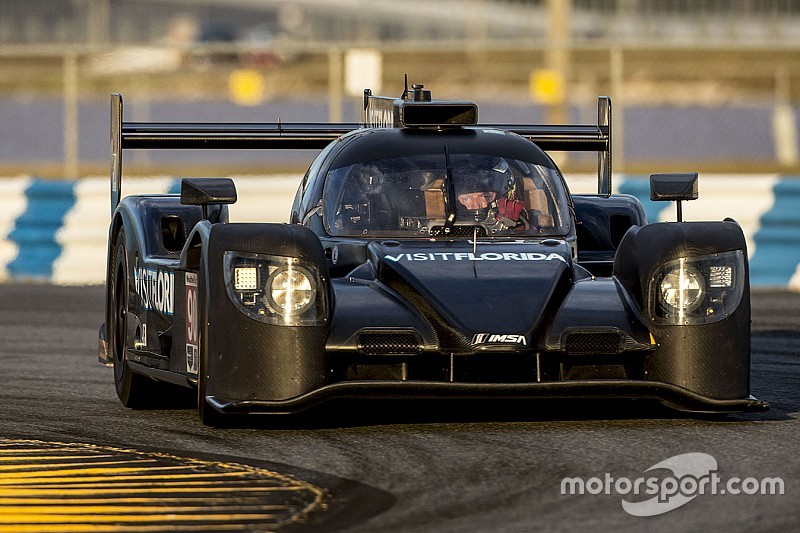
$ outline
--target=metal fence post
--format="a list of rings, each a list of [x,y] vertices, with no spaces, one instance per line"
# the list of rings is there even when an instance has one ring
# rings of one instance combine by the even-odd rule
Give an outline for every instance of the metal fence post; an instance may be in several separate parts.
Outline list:
[[[785,167],[791,167],[798,164],[800,160],[800,153],[798,153],[798,136],[796,119],[791,103],[791,90],[789,69],[784,65],[780,65],[776,68],[775,81],[775,100],[773,112],[773,129],[775,140],[775,152],[778,162]]]
[[[614,106],[614,121],[612,126],[614,130],[613,136],[616,140],[613,152],[613,167],[618,171],[624,172],[625,168],[625,154],[624,143],[625,139],[624,124],[624,111],[625,107],[624,86],[624,71],[623,50],[619,47],[612,47],[610,50],[610,81],[611,95]]]
[[[343,64],[342,51],[335,48],[328,51],[328,90],[329,122],[336,123],[342,122],[343,73]]]
[[[547,67],[558,74],[564,86],[569,83],[571,62],[571,32],[570,28],[571,14],[571,3],[564,0],[548,0],[547,4],[548,20],[548,45],[545,50],[545,63]],[[564,124],[569,123],[568,112],[568,100],[564,98],[559,102],[551,104],[548,109],[548,121],[553,124]]]
[[[63,92],[64,104],[63,135],[64,177],[72,179],[79,177],[79,152],[78,97],[78,56],[76,52],[71,50],[66,52],[63,58]]]

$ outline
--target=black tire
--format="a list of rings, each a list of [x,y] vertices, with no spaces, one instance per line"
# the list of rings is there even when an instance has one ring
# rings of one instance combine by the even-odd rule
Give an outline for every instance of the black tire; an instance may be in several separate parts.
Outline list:
[[[206,337],[208,331],[205,326],[207,318],[206,305],[206,284],[204,268],[201,264],[198,276],[198,322],[200,325],[200,334],[198,351],[199,357],[198,366],[197,399],[198,414],[201,422],[206,426],[213,427],[225,427],[230,424],[230,416],[222,413],[206,402],[206,395],[207,385],[209,377],[206,371],[207,368]]]
[[[120,401],[125,407],[134,408],[139,408],[147,406],[153,401],[152,391],[154,382],[147,377],[134,373],[127,364],[127,315],[129,307],[128,266],[124,233],[120,232],[118,236],[114,251],[111,275],[111,307],[109,317],[109,341],[114,370],[115,388]]]

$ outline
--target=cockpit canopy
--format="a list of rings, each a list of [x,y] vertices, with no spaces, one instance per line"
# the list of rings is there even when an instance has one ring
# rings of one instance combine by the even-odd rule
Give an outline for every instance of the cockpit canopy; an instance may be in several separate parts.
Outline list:
[[[473,236],[535,237],[565,235],[568,231],[567,202],[562,179],[557,170],[526,161],[481,154],[439,154],[390,157],[357,163],[329,170],[324,192],[323,220],[328,233],[335,236],[386,237],[406,238],[410,237]],[[450,213],[456,216],[450,223],[446,222]]]

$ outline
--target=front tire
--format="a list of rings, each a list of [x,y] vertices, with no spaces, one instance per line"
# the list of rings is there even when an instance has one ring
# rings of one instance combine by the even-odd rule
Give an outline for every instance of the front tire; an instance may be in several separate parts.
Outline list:
[[[150,379],[135,373],[130,369],[127,359],[127,339],[128,335],[127,318],[129,302],[128,266],[124,232],[120,232],[118,237],[113,256],[111,285],[112,289],[110,321],[110,350],[113,363],[116,392],[122,404],[129,408],[140,408],[145,406],[152,400]]]

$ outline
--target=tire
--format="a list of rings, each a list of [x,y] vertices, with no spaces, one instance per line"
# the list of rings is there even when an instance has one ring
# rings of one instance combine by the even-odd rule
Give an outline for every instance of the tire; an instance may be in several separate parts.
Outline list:
[[[111,281],[112,294],[109,321],[109,344],[113,363],[115,386],[118,397],[124,406],[130,408],[139,408],[147,406],[152,403],[153,397],[151,393],[154,382],[147,377],[134,373],[127,364],[127,316],[129,305],[128,266],[124,233],[120,232],[117,239],[113,257]]]

